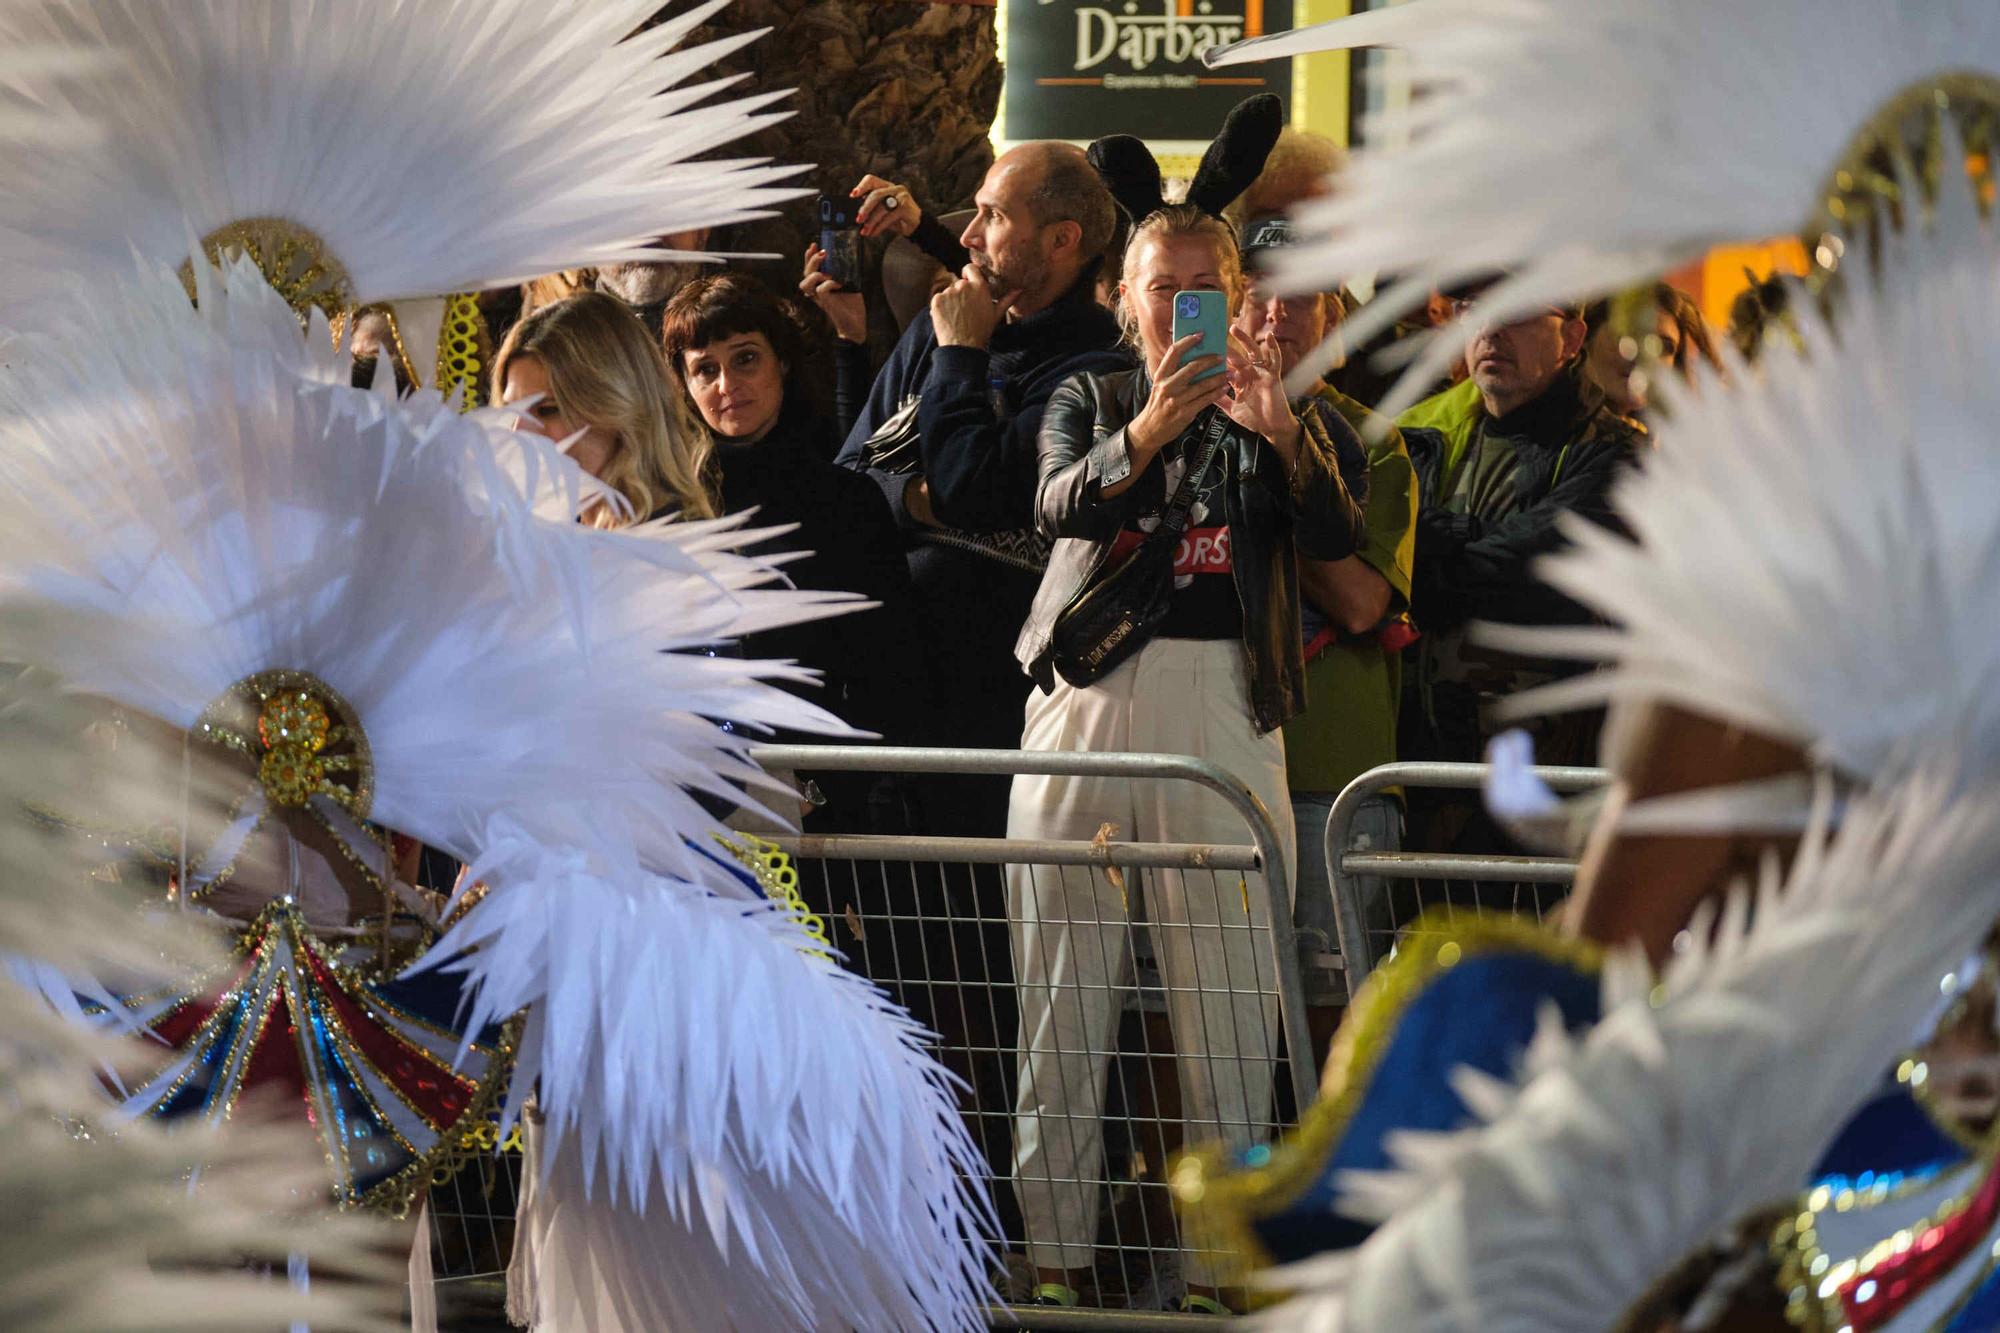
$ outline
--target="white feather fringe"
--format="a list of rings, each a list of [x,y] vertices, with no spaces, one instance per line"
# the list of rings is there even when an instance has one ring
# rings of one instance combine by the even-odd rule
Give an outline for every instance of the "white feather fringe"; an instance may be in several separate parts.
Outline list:
[[[538,1087],[540,1174],[523,1215],[514,1302],[543,1328],[606,1333],[672,1327],[767,1329],[982,1327],[977,1304],[988,1291],[984,1242],[994,1228],[979,1180],[983,1163],[961,1125],[953,1081],[922,1049],[923,1033],[875,988],[821,956],[787,913],[733,885],[734,895],[588,864],[583,856],[549,854],[501,823],[483,839],[489,854],[467,872],[490,888],[423,963],[468,975],[475,1027],[528,1008],[509,1115],[530,1086]]]
[[[1793,1196],[1830,1140],[1891,1064],[1965,947],[1991,924],[2000,852],[2000,803],[1991,787],[1969,792],[1955,763],[1940,762],[1848,807],[1837,834],[1828,834],[1825,803],[1788,876],[1768,865],[1757,886],[1698,914],[1681,949],[1657,978],[1637,955],[1614,957],[1604,970],[1602,1022],[1573,1038],[1551,1016],[1532,1043],[1519,1084],[1465,1076],[1458,1087],[1480,1123],[1455,1135],[1406,1135],[1390,1144],[1399,1169],[1342,1181],[1356,1211],[1383,1224],[1359,1251],[1299,1264],[1270,1276],[1298,1294],[1269,1314],[1267,1326],[1343,1333],[1383,1329],[1556,1333],[1603,1329],[1677,1263],[1752,1210]]]
[[[63,75],[0,63],[0,96],[104,134],[99,150],[80,154],[34,142],[0,143],[0,180],[34,185],[0,193],[0,309],[11,322],[40,322],[64,299],[63,274],[115,280],[134,251],[155,263],[178,264],[196,239],[237,220],[280,218],[314,232],[348,271],[359,303],[500,286],[568,267],[662,257],[656,237],[761,215],[772,203],[800,192],[776,185],[794,170],[710,153],[785,114],[763,110],[780,94],[708,102],[727,82],[697,80],[749,36],[676,49],[728,0],[710,0],[649,28],[658,0],[228,0],[43,0],[0,7],[0,48],[46,43],[79,46],[108,56],[101,68]]]

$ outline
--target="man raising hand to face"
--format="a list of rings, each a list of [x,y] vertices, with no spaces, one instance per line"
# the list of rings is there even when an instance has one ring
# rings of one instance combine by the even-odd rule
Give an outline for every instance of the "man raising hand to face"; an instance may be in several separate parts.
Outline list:
[[[1039,429],[1044,407],[1057,385],[1074,373],[1119,370],[1129,364],[1115,320],[1095,301],[1095,278],[1115,228],[1115,204],[1080,149],[1059,142],[1022,144],[994,161],[975,195],[975,213],[957,240],[964,252],[957,279],[932,299],[929,319],[913,320],[876,380],[838,461],[864,472],[880,484],[903,532],[940,713],[952,719],[951,743],[1013,747],[1029,683],[1013,659],[1013,646],[1046,562],[1046,546],[1032,535]],[[928,221],[905,188],[871,177],[859,216],[865,234],[909,233]],[[1000,835],[1005,825],[1006,785],[1002,780],[969,821],[954,831]]]

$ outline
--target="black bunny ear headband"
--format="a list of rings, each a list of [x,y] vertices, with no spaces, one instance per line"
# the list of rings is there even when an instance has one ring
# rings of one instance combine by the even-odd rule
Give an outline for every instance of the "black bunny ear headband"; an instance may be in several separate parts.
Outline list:
[[[1281,101],[1268,92],[1246,99],[1229,112],[1220,133],[1203,154],[1185,201],[1218,218],[1226,206],[1246,190],[1259,175],[1282,130],[1285,118]],[[1113,135],[1092,142],[1086,154],[1132,226],[1164,206],[1162,173],[1153,155],[1141,140],[1131,135]]]

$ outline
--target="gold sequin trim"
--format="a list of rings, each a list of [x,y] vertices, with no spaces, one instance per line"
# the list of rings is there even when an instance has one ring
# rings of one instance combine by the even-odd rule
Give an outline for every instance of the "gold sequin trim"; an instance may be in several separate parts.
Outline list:
[[[831,945],[823,919],[813,912],[803,898],[799,888],[799,875],[789,856],[775,844],[747,833],[738,832],[732,837],[718,837],[717,841],[754,876],[768,899],[785,909],[798,924],[805,935],[822,947],[803,950],[811,955],[831,960]]]
[[[462,1137],[458,1127],[486,1122],[506,1085],[518,1044],[519,1017],[503,1025],[498,1044],[473,1041],[469,1048],[487,1059],[483,1076],[477,1081],[454,1071],[450,1076],[473,1089],[464,1112],[449,1126],[437,1126],[438,1138],[427,1152],[418,1152],[395,1127],[361,1079],[354,1079],[355,1090],[373,1108],[398,1144],[414,1158],[409,1164],[356,1198],[347,1188],[340,1191],[341,1204],[404,1218],[438,1165],[452,1154]],[[366,972],[340,963],[315,937],[294,904],[278,902],[265,910],[283,920],[303,977],[308,955],[350,991],[370,985]],[[343,1059],[373,1074],[409,1112],[428,1125],[429,1117],[408,1102],[399,1088],[347,1037],[334,1013],[322,1013],[330,1039]],[[436,1059],[431,1053],[386,1025],[382,1030],[400,1046],[422,1059]],[[410,1017],[378,994],[370,993],[360,1002],[403,1018]],[[431,1033],[457,1038],[425,1023]],[[351,1173],[337,1179],[352,1180]]]
[[[302,317],[315,307],[331,318],[352,305],[353,286],[347,269],[319,236],[307,228],[283,218],[265,217],[240,220],[216,229],[202,239],[201,250],[212,263],[227,255],[241,254],[253,262],[273,289]],[[190,261],[182,263],[179,275],[191,299],[195,296],[195,278]]]
[[[1863,1253],[1837,1263],[1819,1246],[1818,1215],[1825,1212],[1873,1207],[1939,1185],[1943,1176],[1934,1176],[1892,1187],[1885,1185],[1866,1191],[1834,1191],[1823,1185],[1802,1198],[1800,1212],[1779,1222],[1772,1236],[1772,1249],[1780,1261],[1779,1287],[1787,1294],[1787,1318],[1807,1333],[1833,1333],[1846,1327],[1846,1313],[1838,1294],[1853,1278],[1866,1276],[1885,1261],[1909,1249],[1916,1237],[1964,1212],[1983,1185],[1993,1167],[1974,1158],[1964,1164],[1972,1169],[1966,1188],[1939,1204],[1936,1211],[1880,1240]],[[1943,1319],[1932,1327],[1943,1329],[1950,1322]],[[1951,1269],[1936,1278],[1945,1281]]]
[[[2000,78],[1980,71],[1950,71],[1919,81],[1890,98],[1855,134],[1827,179],[1808,236],[1808,246],[1819,240],[1815,256],[1822,270],[1834,270],[1841,255],[1827,240],[1837,232],[1865,232],[1875,224],[1883,208],[1896,214],[1904,204],[1899,173],[1906,172],[1932,198],[1947,172],[1963,170],[1973,177],[1982,203],[1991,205],[1996,153],[2000,153]],[[1944,124],[1949,119],[1967,159],[1956,162],[1944,161]]]
[[[448,296],[436,351],[436,388],[448,398],[456,390],[462,390],[461,410],[470,411],[481,405],[483,376],[490,359],[490,335],[476,296],[467,292]]]

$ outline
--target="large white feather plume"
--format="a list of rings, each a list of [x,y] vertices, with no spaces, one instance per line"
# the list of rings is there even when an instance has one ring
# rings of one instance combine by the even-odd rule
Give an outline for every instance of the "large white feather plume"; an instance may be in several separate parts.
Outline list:
[[[1796,742],[1852,776],[1884,779],[1917,757],[1956,745],[1983,779],[2000,761],[2000,513],[2000,452],[1993,448],[1993,422],[2000,411],[2000,239],[1979,218],[1968,188],[1951,184],[1917,230],[1886,235],[1879,269],[1853,245],[1837,328],[1800,302],[1801,348],[1772,347],[1754,373],[1739,365],[1691,390],[1668,384],[1658,447],[1613,497],[1631,538],[1576,522],[1567,531],[1574,545],[1540,563],[1539,575],[1613,622],[1616,628],[1509,632],[1502,637],[1540,652],[1606,661],[1609,668],[1518,698],[1519,711],[1625,698],[1663,700]]]
[[[773,683],[804,678],[796,667],[711,655],[711,648],[761,628],[835,612],[855,599],[772,587],[776,571],[728,549],[756,534],[732,520],[603,533],[563,518],[585,491],[576,467],[544,440],[503,429],[504,413],[458,415],[430,393],[407,405],[327,381],[323,319],[301,331],[278,296],[244,266],[205,278],[196,310],[169,271],[136,274],[117,309],[80,304],[58,336],[33,342],[15,373],[0,375],[0,659],[53,668],[71,684],[184,728],[237,680],[280,667],[316,674],[355,707],[374,754],[374,819],[468,860],[479,854],[478,822],[501,811],[555,842],[635,848],[647,866],[701,882],[714,868],[687,850],[685,832],[712,827],[690,789],[732,798],[764,779],[744,751],[755,729],[840,730],[839,722]]]
[[[54,42],[99,51],[108,59],[78,75],[0,61],[0,96],[100,130],[105,141],[87,154],[29,141],[0,144],[0,309],[10,322],[38,322],[67,296],[64,274],[123,275],[133,250],[156,264],[179,265],[196,239],[234,222],[278,218],[316,234],[347,272],[359,304],[503,285],[566,267],[659,257],[658,236],[747,218],[795,192],[774,187],[790,170],[712,152],[780,115],[762,110],[782,94],[710,101],[729,81],[698,81],[704,70],[755,34],[678,50],[679,42],[729,0],[710,0],[646,30],[658,0],[26,0],[0,7],[0,49]]]
[[[1752,895],[1740,888],[1719,912],[1707,905],[1690,925],[1689,942],[1656,978],[1636,955],[1605,969],[1602,1022],[1576,1038],[1544,1022],[1517,1084],[1463,1075],[1459,1088],[1479,1122],[1455,1135],[1406,1135],[1389,1145],[1400,1169],[1343,1180],[1353,1211],[1383,1224],[1359,1250],[1278,1269],[1271,1280],[1298,1293],[1270,1314],[1270,1326],[1338,1333],[1385,1329],[1557,1333],[1607,1328],[1682,1260],[1751,1211],[1793,1197],[1832,1138],[1892,1063],[1960,954],[1993,920],[2000,863],[2000,803],[1991,787],[1968,792],[1958,771],[1939,762],[1886,791],[1851,801],[1833,835],[1824,802],[1788,875],[1767,866]]]
[[[1363,345],[1437,285],[1502,270],[1515,274],[1485,298],[1487,315],[1501,319],[1549,302],[1592,297],[1647,280],[1720,244],[1797,233],[1818,213],[1846,147],[1875,113],[1909,86],[1950,71],[2000,78],[2000,8],[1985,0],[1684,0],[1412,0],[1409,4],[1239,45],[1210,57],[1223,65],[1309,51],[1385,45],[1407,48],[1418,96],[1392,112],[1382,142],[1408,146],[1357,151],[1330,198],[1299,210],[1309,241],[1282,256],[1279,273],[1286,284],[1321,291],[1363,275],[1388,274],[1398,280],[1352,321],[1347,345]],[[1436,339],[1403,388],[1431,381],[1463,340]]]
[[[83,309],[55,336],[31,339],[0,390],[0,658],[63,671],[69,686],[187,728],[219,693],[250,673],[282,666],[315,674],[352,704],[374,754],[374,819],[472,861],[491,892],[430,955],[436,962],[473,946],[474,1028],[530,1009],[515,1092],[538,1086],[554,1149],[574,1144],[585,1166],[575,1214],[605,1221],[549,1241],[593,1247],[616,1229],[611,1214],[682,1237],[675,1262],[720,1290],[731,1261],[755,1264],[791,1326],[971,1327],[983,1280],[984,1204],[967,1180],[978,1168],[949,1084],[906,1018],[863,981],[799,950],[805,938],[720,862],[694,789],[729,798],[762,779],[744,749],[756,728],[839,730],[838,721],[775,686],[798,669],[699,652],[757,629],[839,611],[853,599],[767,587],[775,570],[729,550],[756,533],[735,523],[664,524],[605,534],[573,521],[585,487],[548,442],[502,429],[503,413],[457,415],[431,392],[406,403],[341,385],[317,316],[302,331],[280,298],[243,263],[200,274],[199,306],[190,306],[171,272],[142,273],[118,311]],[[643,1291],[659,1270],[645,1265],[616,1279]]]
[[[759,898],[615,870],[577,854],[545,851],[500,820],[483,837],[486,854],[467,874],[489,886],[483,898],[429,955],[472,982],[474,1026],[526,1009],[513,1095],[538,1085],[543,1176],[523,1217],[536,1327],[571,1329],[674,1327],[952,1329],[981,1327],[976,1303],[988,1289],[982,1240],[994,1232],[979,1179],[984,1167],[959,1118],[955,1084],[923,1049],[923,1033],[873,986],[820,953],[787,912]],[[762,1275],[753,1281],[729,1270],[746,1262]]]

